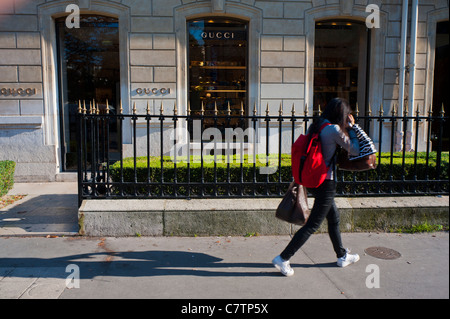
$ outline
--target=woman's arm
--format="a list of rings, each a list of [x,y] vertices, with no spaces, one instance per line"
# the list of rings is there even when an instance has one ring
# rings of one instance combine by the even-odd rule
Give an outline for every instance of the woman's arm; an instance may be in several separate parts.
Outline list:
[[[334,138],[335,143],[342,147],[343,149],[347,151],[350,155],[355,156],[359,155],[359,143],[358,139],[354,131],[350,126],[347,130],[348,134],[346,134],[341,130],[339,126],[335,125],[336,133],[335,135],[334,133],[335,140]]]

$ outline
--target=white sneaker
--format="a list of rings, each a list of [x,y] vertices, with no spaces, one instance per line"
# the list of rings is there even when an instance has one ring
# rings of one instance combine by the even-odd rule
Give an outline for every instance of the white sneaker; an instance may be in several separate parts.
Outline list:
[[[337,263],[338,266],[341,267],[345,267],[349,265],[357,262],[360,258],[358,254],[349,254],[350,250],[347,250],[347,253],[342,257],[338,258]]]
[[[290,276],[294,275],[294,271],[290,266],[290,265],[289,261],[287,261],[283,260],[279,255],[272,260],[272,262],[277,269],[284,275],[289,277]]]

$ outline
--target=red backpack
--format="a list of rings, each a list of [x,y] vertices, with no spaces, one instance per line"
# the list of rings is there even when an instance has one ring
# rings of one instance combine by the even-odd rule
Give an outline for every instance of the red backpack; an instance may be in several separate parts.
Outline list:
[[[318,133],[304,135],[300,135],[299,137],[292,146],[291,155],[291,166],[292,172],[295,182],[308,188],[316,188],[322,184],[326,177],[328,170],[328,168],[323,157],[321,144],[319,136],[324,127],[332,124],[329,123],[324,123],[320,128]]]

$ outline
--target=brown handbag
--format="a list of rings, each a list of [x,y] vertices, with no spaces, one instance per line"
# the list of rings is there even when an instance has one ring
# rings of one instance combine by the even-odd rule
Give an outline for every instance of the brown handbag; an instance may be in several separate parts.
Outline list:
[[[290,185],[287,191],[278,207],[276,211],[276,217],[286,222],[302,226],[307,222],[310,212],[308,205],[307,198],[307,192],[306,188],[301,185],[297,184],[293,181]]]
[[[364,171],[374,169],[376,169],[377,165],[377,158],[376,154],[371,154],[355,160],[350,160],[347,151],[341,149],[338,156],[337,163],[340,170],[349,171]]]

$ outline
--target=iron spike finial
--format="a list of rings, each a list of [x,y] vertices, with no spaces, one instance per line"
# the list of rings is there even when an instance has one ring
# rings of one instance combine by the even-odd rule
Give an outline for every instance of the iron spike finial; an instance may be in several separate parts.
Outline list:
[[[109,108],[108,99],[106,99],[106,114],[109,114],[110,109]]]
[[[392,116],[395,116],[396,114],[396,108],[397,108],[396,104],[393,104],[391,114],[392,112]]]

